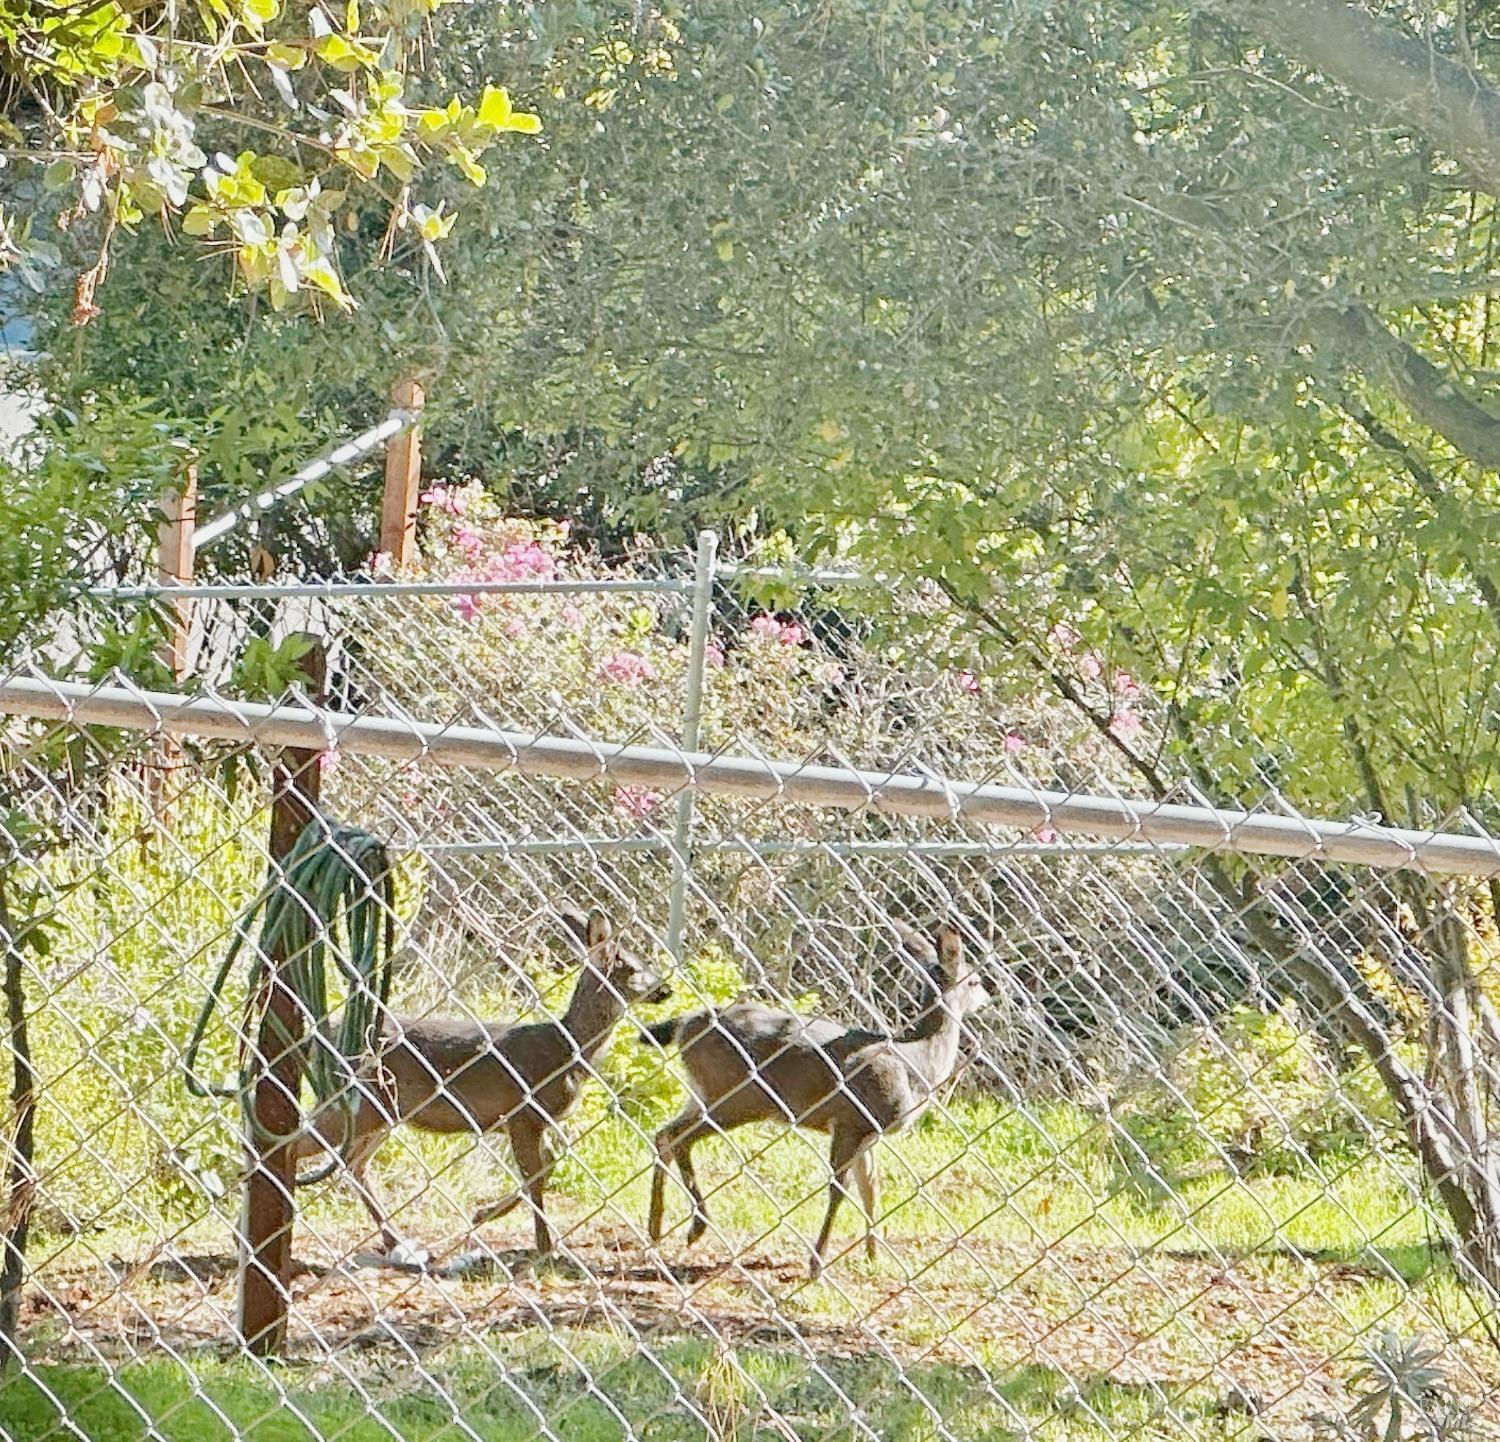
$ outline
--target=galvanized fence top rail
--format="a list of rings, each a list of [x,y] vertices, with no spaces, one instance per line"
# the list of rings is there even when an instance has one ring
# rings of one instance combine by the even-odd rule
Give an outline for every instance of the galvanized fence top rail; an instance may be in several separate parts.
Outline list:
[[[570,779],[681,790],[940,820],[952,819],[1029,831],[1048,824],[1061,833],[1295,858],[1321,857],[1331,861],[1484,878],[1500,876],[1500,844],[1488,836],[1416,831],[1359,821],[1327,821],[1192,805],[1011,787],[928,774],[902,775],[752,756],[681,751],[566,736],[537,736],[496,727],[441,725],[409,719],[362,716],[287,703],[270,705],[38,678],[14,678],[0,683],[0,712],[56,721],[312,749],[331,746],[350,753]]]

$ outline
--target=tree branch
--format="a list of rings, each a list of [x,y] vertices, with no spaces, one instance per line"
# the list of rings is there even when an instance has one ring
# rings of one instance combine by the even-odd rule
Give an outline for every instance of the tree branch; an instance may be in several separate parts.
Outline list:
[[[1500,91],[1478,74],[1404,30],[1341,0],[1221,0],[1223,16],[1233,25],[1250,30],[1285,55],[1324,74],[1364,100],[1387,109],[1401,126],[1420,132],[1459,163],[1478,187],[1500,197]]]
[[[1309,326],[1318,344],[1361,365],[1375,378],[1385,384],[1414,418],[1454,446],[1464,457],[1484,469],[1500,472],[1500,420],[1473,399],[1470,393],[1408,343],[1391,333],[1373,311],[1361,305],[1318,311],[1309,316]]]

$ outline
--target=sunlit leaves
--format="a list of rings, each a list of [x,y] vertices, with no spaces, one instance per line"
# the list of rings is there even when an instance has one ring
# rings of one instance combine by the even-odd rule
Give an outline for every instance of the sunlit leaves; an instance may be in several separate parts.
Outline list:
[[[443,0],[398,0],[334,8],[304,0],[211,0],[167,24],[156,10],[133,11],[112,3],[83,10],[0,5],[0,50],[25,57],[27,77],[50,93],[50,100],[17,136],[45,176],[49,194],[76,188],[78,204],[61,212],[63,225],[94,212],[106,217],[102,244],[148,217],[179,218],[183,234],[222,245],[233,254],[241,281],[267,290],[276,309],[303,294],[349,307],[329,217],[353,187],[391,182],[398,222],[406,215],[407,195],[430,156],[447,158],[476,186],[488,178],[480,157],[504,135],[537,133],[539,117],[514,109],[506,91],[486,84],[474,106],[457,97],[442,109],[406,106],[407,46]],[[327,179],[341,169],[347,181],[325,186],[316,217],[282,211],[273,196],[284,189],[305,195],[308,180]],[[99,313],[92,295],[108,259],[101,253],[76,316],[81,322]],[[452,216],[416,227],[426,253],[452,229]],[[238,160],[227,166],[218,158],[227,136],[235,137]],[[0,264],[23,262],[20,244],[0,247]],[[45,252],[30,241],[28,280]],[[271,83],[260,93],[246,85],[257,74]],[[271,176],[272,161],[292,173]]]

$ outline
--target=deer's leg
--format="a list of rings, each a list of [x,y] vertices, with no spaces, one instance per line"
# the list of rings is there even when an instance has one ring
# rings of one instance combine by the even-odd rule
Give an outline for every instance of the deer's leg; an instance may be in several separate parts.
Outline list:
[[[853,1168],[853,1177],[859,1196],[866,1223],[865,1242],[865,1255],[870,1262],[876,1261],[877,1252],[876,1239],[876,1217],[878,1206],[878,1181],[876,1173],[873,1147],[869,1147],[859,1154]]]
[[[388,1255],[394,1254],[402,1246],[402,1240],[390,1224],[388,1212],[368,1176],[369,1164],[387,1134],[383,1128],[360,1135],[351,1146],[346,1164],[347,1176],[351,1186],[377,1228],[383,1250]]]
[[[527,1199],[526,1179],[523,1175],[522,1185],[498,1200],[481,1206],[473,1212],[472,1225],[478,1226],[504,1217]],[[547,1134],[543,1132],[540,1141],[545,1172],[549,1175],[555,1164],[556,1156]]]
[[[696,1141],[714,1129],[704,1112],[696,1107],[690,1107],[658,1132],[655,1138],[656,1163],[653,1175],[648,1231],[652,1242],[659,1241],[663,1231],[664,1190],[670,1164],[675,1159],[685,1188],[692,1202],[693,1211],[686,1244],[691,1245],[702,1236],[708,1225],[705,1200],[696,1179],[690,1152]]]
[[[851,1172],[861,1160],[861,1156],[873,1138],[848,1125],[833,1129],[830,1156],[832,1174],[828,1208],[815,1246],[810,1269],[811,1276],[816,1279],[821,1275],[827,1248],[839,1206],[846,1192]]]
[[[547,1152],[544,1140],[545,1127],[523,1116],[512,1121],[509,1129],[512,1148],[523,1185],[532,1205],[535,1230],[536,1251],[540,1254],[549,1253],[553,1247],[552,1235],[544,1210],[544,1198],[546,1185],[554,1160]]]

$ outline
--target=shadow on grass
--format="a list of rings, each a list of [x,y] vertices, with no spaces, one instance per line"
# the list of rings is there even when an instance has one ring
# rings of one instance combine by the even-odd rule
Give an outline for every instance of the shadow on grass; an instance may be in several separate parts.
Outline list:
[[[960,1436],[972,1442],[1011,1442],[1046,1421],[1050,1439],[1100,1439],[1123,1427],[1151,1435],[1218,1437],[1222,1425],[1209,1394],[1169,1398],[1160,1386],[1093,1376],[1072,1378],[1043,1366],[991,1371],[947,1363],[897,1365],[885,1358],[756,1346],[717,1350],[705,1341],[664,1341],[644,1355],[629,1341],[600,1332],[539,1333],[506,1334],[427,1357],[419,1366],[397,1356],[263,1367],[246,1360],[152,1358],[109,1371],[95,1367],[38,1364],[0,1384],[0,1433],[12,1442],[146,1442],[312,1442],[319,1438],[350,1442],[523,1442],[547,1434],[573,1442],[619,1442],[633,1436],[658,1442],[711,1438],[748,1442],[879,1437],[885,1442],[924,1442],[936,1435]]]

